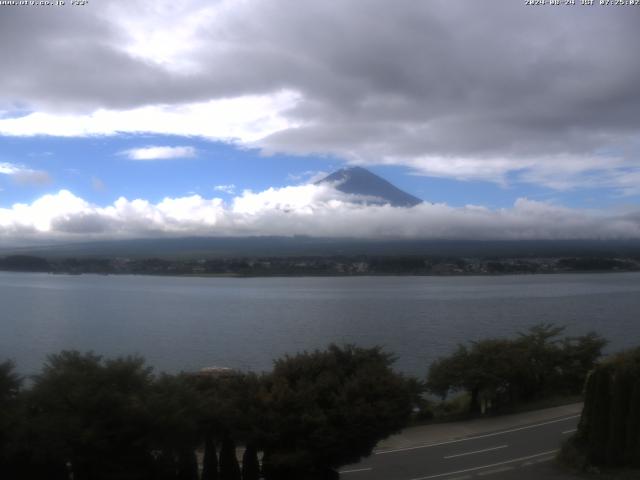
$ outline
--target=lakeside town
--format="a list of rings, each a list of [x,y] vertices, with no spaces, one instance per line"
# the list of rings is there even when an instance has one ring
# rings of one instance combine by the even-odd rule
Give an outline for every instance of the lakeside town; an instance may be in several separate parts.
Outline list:
[[[0,259],[0,271],[42,272],[61,274],[122,274],[167,275],[230,276],[304,276],[413,275],[488,275],[511,274],[540,274],[582,272],[620,272],[640,270],[640,258],[634,256],[624,257],[591,256],[573,257],[514,257],[504,258],[442,257],[413,255],[379,256],[339,256],[323,257],[319,256],[188,258],[134,258],[126,257],[104,258],[47,258],[24,255],[11,255]]]

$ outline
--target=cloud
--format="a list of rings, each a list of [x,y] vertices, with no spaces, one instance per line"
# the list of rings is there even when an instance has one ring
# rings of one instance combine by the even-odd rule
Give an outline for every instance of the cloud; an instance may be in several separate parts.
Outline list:
[[[102,135],[114,135],[122,133],[146,133],[189,136],[200,136],[209,139],[248,144],[283,129],[294,125],[282,117],[282,112],[294,105],[297,98],[296,94],[290,91],[283,91],[270,95],[252,95],[177,106],[155,105],[126,110],[101,110],[78,114],[72,113],[64,114],[36,112],[16,118],[0,119],[0,135],[20,136],[51,135],[65,137],[78,137]]]
[[[524,182],[556,189],[591,188],[599,177],[606,178],[605,187],[627,194],[638,191],[626,183],[625,175],[640,176],[640,94],[631,79],[640,78],[640,61],[634,49],[621,47],[640,43],[636,13],[624,8],[526,8],[516,1],[498,0],[488,5],[479,2],[355,0],[347,2],[188,0],[183,2],[130,0],[124,10],[114,1],[95,9],[56,8],[45,13],[40,9],[5,9],[0,20],[0,40],[15,47],[0,50],[3,74],[0,80],[0,134],[78,136],[153,133],[198,136],[261,148],[264,153],[313,154],[331,155],[355,164],[394,164],[409,167],[415,174],[465,180],[482,180],[502,184]],[[13,41],[28,31],[29,42]],[[75,55],[60,55],[63,49],[72,47]]]
[[[287,175],[287,179],[297,182],[306,183],[314,183],[327,177],[331,173],[324,171],[308,170],[303,172],[295,174],[291,173]]]
[[[494,210],[475,205],[455,208],[445,204],[423,204],[410,208],[354,203],[353,198],[325,185],[302,185],[282,188],[271,188],[261,192],[245,191],[227,203],[219,198],[204,198],[198,195],[164,199],[156,204],[143,199],[120,198],[106,206],[95,205],[66,190],[44,196],[29,204],[16,204],[9,208],[0,208],[0,238],[5,243],[22,238],[49,240],[83,240],[195,235],[203,236],[296,235],[390,239],[412,239],[599,239],[640,238],[640,212],[636,209],[620,213],[578,210],[522,198],[517,200],[512,207]]]
[[[216,191],[231,195],[235,193],[236,186],[233,184],[228,184],[226,185],[220,185],[214,186],[214,191]]]
[[[142,161],[171,159],[182,158],[191,158],[196,156],[196,148],[189,146],[147,146],[149,147],[136,148],[127,150],[120,153],[132,160],[142,160]]]
[[[50,176],[46,171],[30,169],[30,168],[24,166],[6,162],[0,162],[0,173],[8,176],[15,182],[20,185],[48,185],[52,180]]]
[[[21,171],[22,168],[16,165],[10,163],[4,162],[0,164],[0,174],[9,175],[14,175],[18,172]]]

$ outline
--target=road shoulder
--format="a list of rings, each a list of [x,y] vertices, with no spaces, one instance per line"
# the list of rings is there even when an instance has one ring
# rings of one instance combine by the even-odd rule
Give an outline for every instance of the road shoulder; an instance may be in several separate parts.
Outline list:
[[[582,402],[567,405],[521,413],[475,419],[473,420],[426,425],[407,428],[401,432],[386,439],[379,443],[373,453],[377,453],[389,450],[401,449],[449,441],[498,431],[502,431],[552,421],[558,419],[580,415],[582,408]]]

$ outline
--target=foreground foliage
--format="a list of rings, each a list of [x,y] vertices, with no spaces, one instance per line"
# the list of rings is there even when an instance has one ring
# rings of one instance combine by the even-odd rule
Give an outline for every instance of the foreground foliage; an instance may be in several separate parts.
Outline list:
[[[513,406],[522,402],[528,402],[545,396],[563,394],[576,394],[581,392],[587,374],[595,365],[607,341],[594,332],[582,336],[558,338],[565,328],[547,324],[539,324],[513,339],[503,338],[482,340],[466,345],[460,345],[452,355],[439,359],[430,366],[426,385],[430,392],[444,398],[452,392],[465,391],[470,397],[469,410],[473,413]]]
[[[640,467],[640,347],[619,354],[602,363],[590,374],[586,384],[584,408],[577,433],[564,448],[565,456],[573,451],[573,456],[583,467],[587,465],[622,467]]]
[[[378,441],[401,429],[408,422],[415,398],[411,383],[391,370],[392,358],[377,348],[363,349],[351,346],[343,349],[332,345],[327,351],[301,354],[276,361],[273,373],[264,384],[265,410],[270,416],[266,421],[271,427],[265,441],[265,475],[268,480],[301,479],[300,472],[307,472],[307,477],[326,478],[328,470],[357,461],[370,453]]]
[[[24,388],[11,363],[0,364],[0,478],[9,480],[36,479],[68,479],[72,473],[75,480],[173,479],[188,480],[258,480],[260,473],[259,452],[263,452],[264,475],[268,479],[335,478],[335,468],[368,455],[379,440],[401,429],[409,419],[416,392],[415,384],[391,370],[392,358],[378,348],[337,347],[332,345],[326,350],[277,359],[272,373],[260,376],[246,373],[154,375],[143,359],[136,357],[105,359],[97,355],[66,351],[50,357],[29,388]],[[239,464],[235,449],[238,444],[244,445],[243,469]],[[203,456],[201,473],[196,455],[199,449]]]

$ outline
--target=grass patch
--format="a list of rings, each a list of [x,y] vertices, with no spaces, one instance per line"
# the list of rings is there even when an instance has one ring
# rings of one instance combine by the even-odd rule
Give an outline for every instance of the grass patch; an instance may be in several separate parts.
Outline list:
[[[435,402],[427,400],[420,406],[420,411],[415,414],[411,422],[411,426],[460,421],[504,415],[521,413],[572,404],[582,402],[584,399],[582,395],[574,395],[552,396],[539,399],[534,401],[508,406],[502,406],[501,408],[489,411],[483,415],[476,413],[473,414],[469,412],[470,400],[470,395],[466,392],[441,402]]]

